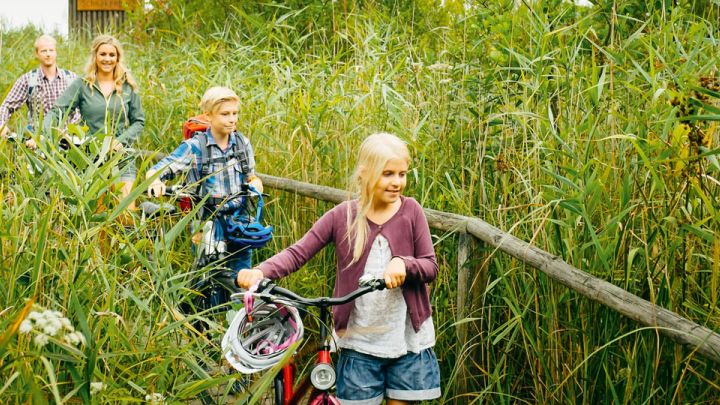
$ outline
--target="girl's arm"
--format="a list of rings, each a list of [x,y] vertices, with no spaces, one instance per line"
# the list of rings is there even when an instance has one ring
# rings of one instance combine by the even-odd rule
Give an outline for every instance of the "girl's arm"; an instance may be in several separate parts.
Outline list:
[[[131,90],[130,100],[128,104],[128,120],[130,125],[118,136],[118,140],[124,145],[132,145],[137,139],[144,128],[145,118],[139,94],[135,91]]]
[[[239,271],[236,280],[236,285],[242,288],[248,288],[265,278],[276,279],[281,278],[299,269],[327,244],[333,241],[334,216],[343,213],[337,208],[345,204],[341,204],[323,215],[299,241],[273,256],[252,269]]]
[[[435,254],[428,223],[421,206],[417,203],[413,223],[413,231],[414,256],[396,256],[404,261],[406,273],[406,282],[427,283],[434,281],[438,273],[438,266],[436,261]]]

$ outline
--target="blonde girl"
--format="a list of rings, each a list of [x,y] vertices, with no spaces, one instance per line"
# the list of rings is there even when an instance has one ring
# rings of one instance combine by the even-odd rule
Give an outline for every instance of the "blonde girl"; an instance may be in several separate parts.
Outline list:
[[[406,184],[410,157],[406,144],[396,136],[379,132],[366,138],[360,148],[353,184],[358,198],[340,204],[323,215],[299,241],[251,270],[239,272],[236,281],[239,287],[247,288],[264,278],[277,279],[296,271],[328,244],[334,243],[337,264],[334,297],[343,296],[357,288],[360,277],[367,274],[384,279],[388,289],[366,295],[349,304],[335,307],[333,314],[335,333],[339,349],[337,395],[343,404],[380,404],[385,398],[388,404],[401,404],[438,398],[441,394],[439,368],[434,351],[435,335],[427,285],[436,278],[438,270],[428,224],[421,207],[415,199],[401,196]]]

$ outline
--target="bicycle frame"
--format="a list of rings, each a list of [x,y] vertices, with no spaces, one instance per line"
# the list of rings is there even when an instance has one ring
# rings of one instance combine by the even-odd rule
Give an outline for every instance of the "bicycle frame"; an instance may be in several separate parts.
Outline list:
[[[345,296],[336,298],[322,297],[311,299],[299,296],[293,292],[277,286],[268,280],[263,280],[258,287],[256,296],[262,299],[270,301],[276,298],[286,304],[302,308],[315,307],[320,310],[319,318],[319,336],[321,344],[318,350],[315,364],[310,374],[302,379],[299,384],[295,385],[295,366],[292,360],[282,368],[281,372],[275,377],[274,385],[276,393],[275,401],[276,405],[291,405],[298,404],[307,394],[312,385],[312,390],[308,404],[312,405],[321,404],[340,404],[330,391],[335,382],[335,370],[331,362],[328,321],[330,317],[330,307],[337,305],[346,304],[367,293],[385,288],[384,279],[362,280],[359,288]],[[280,389],[283,395],[276,395]]]

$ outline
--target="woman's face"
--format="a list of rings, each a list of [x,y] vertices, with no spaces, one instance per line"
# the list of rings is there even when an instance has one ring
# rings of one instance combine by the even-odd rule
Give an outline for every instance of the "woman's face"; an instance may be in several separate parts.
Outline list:
[[[103,72],[101,73],[112,74],[118,62],[118,52],[115,46],[108,44],[104,44],[97,48],[96,57],[96,61],[97,69],[98,73]]]

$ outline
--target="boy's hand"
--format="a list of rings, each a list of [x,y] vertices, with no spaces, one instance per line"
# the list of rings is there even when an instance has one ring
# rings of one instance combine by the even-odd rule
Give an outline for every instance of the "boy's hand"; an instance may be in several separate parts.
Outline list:
[[[159,197],[165,194],[166,189],[166,185],[161,180],[157,179],[156,179],[149,185],[148,190],[148,196],[151,197]]]
[[[34,139],[28,139],[25,143],[26,147],[27,147],[32,150],[33,150],[37,149],[37,145]]]
[[[263,192],[263,185],[261,179],[258,177],[254,177],[249,183],[249,185],[253,186],[257,192],[262,194]]]
[[[264,274],[260,270],[256,269],[244,269],[239,271],[236,280],[237,285],[242,288],[247,289],[256,284],[260,282],[264,278]]]
[[[118,141],[114,138],[112,138],[111,143],[111,148],[114,152],[118,153],[122,153],[124,150],[124,146],[122,143]]]
[[[383,276],[386,283],[386,286],[388,289],[395,288],[402,286],[405,280],[406,276],[406,269],[404,261],[398,257],[393,257],[386,267]]]

